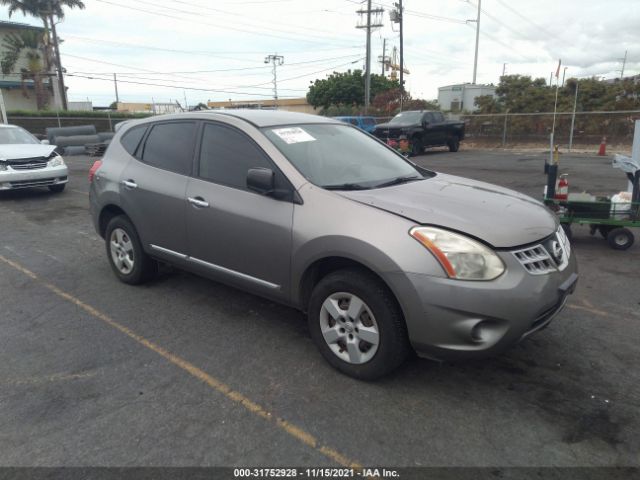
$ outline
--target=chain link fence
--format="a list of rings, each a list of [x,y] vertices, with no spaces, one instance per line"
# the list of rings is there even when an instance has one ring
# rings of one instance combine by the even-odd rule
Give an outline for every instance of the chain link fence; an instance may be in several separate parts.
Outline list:
[[[605,136],[609,147],[618,150],[630,150],[633,141],[634,125],[635,120],[640,119],[640,110],[629,111],[591,112],[560,112],[555,115],[555,143],[566,149],[596,150]],[[467,145],[494,147],[548,147],[554,122],[553,113],[546,113],[481,114],[467,115],[460,117],[465,123],[465,137]]]

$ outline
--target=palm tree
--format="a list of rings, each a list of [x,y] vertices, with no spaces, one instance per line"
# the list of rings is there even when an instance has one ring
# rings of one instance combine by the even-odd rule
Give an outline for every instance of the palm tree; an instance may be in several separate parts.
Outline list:
[[[40,110],[47,107],[49,100],[49,94],[43,80],[48,75],[45,70],[41,53],[44,46],[44,35],[40,31],[30,30],[25,30],[18,33],[10,33],[4,38],[3,45],[4,53],[0,61],[0,69],[4,75],[11,74],[24,51],[27,61],[27,66],[20,69],[21,83],[24,97],[28,97],[25,80],[33,80],[35,94],[37,107]]]
[[[65,15],[64,8],[72,8],[84,9],[86,4],[81,0],[0,0],[0,5],[8,6],[9,18],[16,12],[20,12],[24,15],[30,15],[42,19],[46,34],[45,48],[46,52],[45,61],[47,71],[51,70],[52,47],[55,53],[55,62],[59,77],[60,87],[63,104],[63,108],[67,110],[67,104],[59,48],[59,44],[57,36],[55,17],[59,20],[63,19]],[[53,35],[53,39],[50,38],[50,31]]]

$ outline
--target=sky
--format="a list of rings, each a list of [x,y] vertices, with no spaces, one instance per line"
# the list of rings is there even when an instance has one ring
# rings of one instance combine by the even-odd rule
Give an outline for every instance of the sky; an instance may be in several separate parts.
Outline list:
[[[273,72],[265,57],[278,54],[285,58],[277,69],[279,98],[303,98],[311,82],[337,71],[364,68],[366,31],[355,27],[363,21],[356,12],[366,8],[366,1],[345,0],[85,0],[86,10],[68,10],[65,19],[58,25],[69,101],[91,100],[95,106],[108,105],[115,100],[113,73],[117,75],[120,101],[147,102],[177,101],[191,105],[210,100],[273,99]],[[640,6],[639,0],[482,0],[477,83],[497,84],[504,68],[506,73],[549,78],[562,58],[560,76],[573,77],[619,78],[626,50],[625,76],[640,73]],[[404,40],[406,85],[413,98],[436,99],[438,86],[472,82],[476,27],[477,0],[404,0]],[[394,0],[373,1],[373,7],[384,9],[379,18],[383,26],[374,30],[371,37],[371,73],[383,73],[379,59],[386,38],[387,54],[400,45],[398,27],[389,20]],[[0,19],[39,25],[39,20],[16,13],[10,20],[5,7],[0,7]]]

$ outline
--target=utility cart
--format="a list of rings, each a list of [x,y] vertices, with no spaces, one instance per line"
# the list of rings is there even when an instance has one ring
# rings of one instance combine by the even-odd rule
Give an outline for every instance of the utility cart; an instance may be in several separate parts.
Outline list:
[[[547,185],[545,189],[544,201],[547,206],[558,215],[559,219],[568,237],[571,238],[571,224],[589,225],[591,234],[599,233],[602,237],[606,239],[610,247],[617,250],[625,250],[631,247],[634,242],[634,235],[630,228],[640,228],[640,120],[636,120],[631,158],[615,154],[612,166],[621,170],[625,173],[629,182],[629,186],[627,190],[611,197],[599,196],[597,197],[586,193],[569,195],[568,190],[568,183],[564,180],[562,174],[558,182],[558,147],[556,147],[551,163],[545,163],[545,173],[547,173]]]

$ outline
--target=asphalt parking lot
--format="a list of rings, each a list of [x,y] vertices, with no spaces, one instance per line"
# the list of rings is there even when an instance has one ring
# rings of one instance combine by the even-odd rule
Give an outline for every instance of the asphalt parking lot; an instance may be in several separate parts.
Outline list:
[[[374,383],[359,382],[340,374],[325,363],[311,341],[302,313],[186,273],[167,269],[151,284],[135,288],[118,282],[107,264],[103,242],[94,232],[88,212],[87,173],[92,159],[70,156],[71,180],[64,194],[52,194],[45,190],[0,193],[0,455],[0,466],[178,466],[195,465],[310,466],[327,465],[458,466],[639,466],[640,445],[640,240],[627,252],[612,251],[599,236],[590,236],[586,227],[575,229],[573,247],[579,259],[581,281],[567,308],[551,325],[496,359],[446,365],[413,358],[392,376]],[[428,168],[500,184],[539,198],[544,184],[543,153],[461,151],[455,154],[435,150],[415,159]],[[571,191],[611,194],[626,188],[625,176],[603,157],[562,155],[561,171],[568,171]]]

